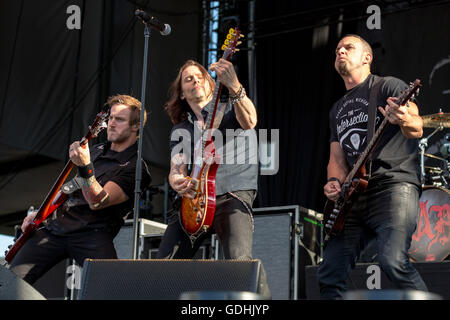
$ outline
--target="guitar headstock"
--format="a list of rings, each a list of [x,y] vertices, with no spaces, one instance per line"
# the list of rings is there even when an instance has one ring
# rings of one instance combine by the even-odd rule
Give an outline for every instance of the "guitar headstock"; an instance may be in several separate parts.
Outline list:
[[[223,55],[223,58],[228,60],[234,52],[239,51],[236,47],[242,43],[242,42],[238,40],[243,37],[245,37],[244,36],[237,27],[235,28],[230,28],[223,45],[222,45],[221,49],[225,51]]]
[[[110,109],[111,108],[104,107],[103,110],[98,113],[95,119],[93,124],[89,127],[89,135],[90,135],[89,139],[92,138],[97,137],[100,132],[104,129],[107,128],[107,121],[109,117]]]
[[[411,99],[419,95],[420,89],[421,85],[422,86],[420,81],[421,80],[417,79],[413,82],[410,82],[410,88],[414,89],[414,88],[418,88],[416,89],[415,89],[412,95],[410,99]]]
[[[399,103],[399,105],[404,105],[411,99],[418,95],[420,87],[422,86],[419,79],[414,80],[416,81],[410,83],[409,88],[408,88],[404,91],[401,94],[398,98],[397,100]]]

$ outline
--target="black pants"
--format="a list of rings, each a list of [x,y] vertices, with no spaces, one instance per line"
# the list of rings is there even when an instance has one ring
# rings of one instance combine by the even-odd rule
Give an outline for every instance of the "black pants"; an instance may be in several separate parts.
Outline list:
[[[216,198],[216,208],[212,227],[209,231],[198,238],[192,247],[190,239],[183,229],[180,223],[178,213],[171,217],[159,248],[157,258],[176,259],[190,259],[194,256],[204,239],[214,231],[217,235],[224,251],[224,255],[226,259],[234,259],[247,260],[252,259],[252,253],[253,219],[251,214],[242,202],[228,194],[221,195]],[[252,190],[250,191],[238,191],[232,193],[243,199],[250,209],[256,192]]]
[[[35,282],[56,264],[67,258],[74,259],[81,267],[86,258],[97,259],[116,259],[117,257],[113,242],[114,234],[107,232],[95,230],[82,232],[75,235],[65,236],[58,236],[53,234],[46,229],[43,228],[36,231],[25,243],[11,262],[10,269],[18,276],[31,284]]]
[[[361,250],[371,236],[375,236],[378,255],[377,259],[382,269],[390,280],[399,288],[427,291],[427,288],[420,275],[410,262],[408,252],[413,234],[415,230],[418,213],[419,195],[419,190],[417,186],[407,183],[379,184],[369,185],[367,191],[360,196],[350,212],[342,232],[336,236],[331,237],[324,251],[324,258],[318,269],[318,278],[320,287],[321,299],[340,299],[346,289],[346,281],[354,267]]]

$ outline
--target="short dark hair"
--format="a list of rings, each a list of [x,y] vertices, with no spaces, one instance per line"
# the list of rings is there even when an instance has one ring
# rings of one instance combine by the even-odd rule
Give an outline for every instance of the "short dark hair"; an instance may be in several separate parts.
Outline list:
[[[373,59],[373,51],[371,45],[364,39],[360,36],[355,34],[347,34],[342,37],[341,36],[341,40],[347,37],[353,37],[359,39],[362,44],[365,51],[369,52],[372,57],[372,61],[371,59],[369,66],[372,63]]]

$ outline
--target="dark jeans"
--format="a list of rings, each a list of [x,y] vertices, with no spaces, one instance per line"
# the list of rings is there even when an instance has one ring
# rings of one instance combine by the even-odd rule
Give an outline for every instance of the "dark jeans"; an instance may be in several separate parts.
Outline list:
[[[250,213],[241,201],[228,194],[217,196],[213,224],[209,231],[198,238],[193,247],[188,236],[181,226],[178,213],[172,216],[161,242],[157,256],[160,259],[190,259],[194,256],[204,239],[214,231],[217,235],[224,251],[224,255],[226,259],[234,259],[247,260],[252,259],[252,243],[253,219]],[[250,209],[255,196],[255,191],[238,191],[233,193],[246,202]]]
[[[378,263],[387,276],[398,288],[428,291],[420,275],[410,262],[408,252],[411,243],[411,239],[416,227],[420,192],[417,186],[407,183],[379,183],[373,185],[369,185],[368,190],[359,197],[358,201],[354,204],[345,224],[343,231],[335,237],[331,237],[324,250],[324,257],[318,269],[318,277],[321,295],[321,299],[340,299],[346,289],[346,281],[354,267],[363,246],[371,236],[375,236],[378,255]]]
[[[36,281],[56,264],[67,258],[74,259],[81,267],[86,258],[97,259],[116,259],[117,257],[113,242],[114,235],[111,233],[93,230],[68,236],[58,236],[50,233],[47,229],[43,228],[36,231],[25,243],[11,262],[10,268],[15,274],[29,283],[32,284]]]

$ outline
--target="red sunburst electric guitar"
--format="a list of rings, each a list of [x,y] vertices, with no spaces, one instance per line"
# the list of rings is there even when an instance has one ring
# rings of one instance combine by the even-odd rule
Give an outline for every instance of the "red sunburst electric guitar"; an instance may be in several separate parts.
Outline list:
[[[218,127],[216,119],[220,95],[222,88],[222,84],[217,80],[212,100],[213,110],[208,115],[204,133],[201,139],[195,145],[194,161],[192,170],[189,179],[198,182],[195,191],[195,197],[192,199],[183,196],[180,209],[181,223],[183,228],[193,242],[203,233],[207,231],[212,224],[214,216],[216,199],[215,192],[215,180],[216,174],[219,164],[215,159],[215,147],[212,138],[212,130]],[[221,59],[229,60],[233,53],[239,50],[235,47],[240,44],[239,38],[243,37],[238,28],[230,29],[222,48],[225,51]]]

